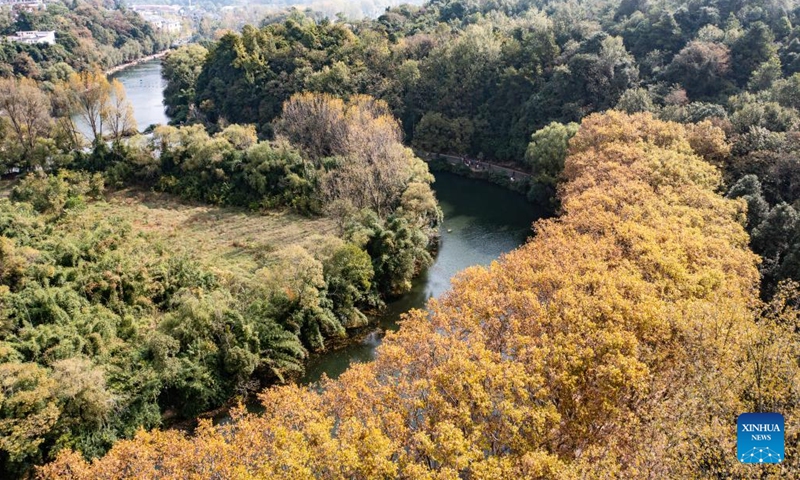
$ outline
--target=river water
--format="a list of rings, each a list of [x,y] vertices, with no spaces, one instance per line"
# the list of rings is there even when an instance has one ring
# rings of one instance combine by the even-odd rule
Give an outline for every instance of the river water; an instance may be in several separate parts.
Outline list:
[[[391,302],[377,320],[374,329],[359,340],[343,348],[313,356],[308,363],[306,373],[299,381],[304,384],[314,383],[324,374],[334,379],[355,362],[368,362],[374,359],[376,348],[381,342],[385,331],[397,329],[401,315],[413,308],[424,308],[427,299],[440,295],[449,288],[451,278],[461,270],[474,265],[487,265],[505,253],[523,244],[532,232],[532,223],[543,215],[542,211],[526,201],[523,196],[484,181],[462,177],[449,173],[435,173],[436,180],[433,187],[444,214],[439,251],[432,266],[426,270],[414,281],[412,291]],[[153,60],[129,68],[111,75],[123,82],[133,109],[140,131],[152,124],[168,122],[163,105],[163,85],[160,60]]]
[[[109,78],[119,80],[125,88],[127,96],[134,109],[134,115],[139,130],[142,131],[152,124],[167,124],[169,120],[165,112],[165,107],[163,103],[163,90],[166,84],[161,75],[161,59],[153,59],[124,69],[109,76]]]
[[[532,223],[542,216],[542,212],[520,195],[485,181],[467,178],[445,172],[436,172],[433,188],[444,214],[444,221],[440,230],[441,236],[440,247],[433,265],[421,274],[414,282],[412,291],[387,305],[387,309],[379,318],[375,330],[360,341],[343,348],[311,358],[301,383],[314,383],[324,373],[334,379],[343,372],[354,362],[368,362],[374,359],[377,346],[381,343],[384,331],[397,329],[400,316],[411,309],[425,307],[426,300],[444,293],[450,286],[450,279],[461,270],[474,265],[487,265],[497,258],[523,244],[532,232]]]
[[[166,114],[163,102],[163,90],[166,84],[161,75],[161,59],[154,59],[124,69],[109,75],[108,79],[118,79],[125,88],[128,99],[133,107],[138,130],[143,132],[149,125],[167,124],[169,120]],[[74,118],[78,131],[82,133],[89,142],[93,138],[91,128],[84,118],[79,115]],[[109,134],[108,130],[104,128],[104,133]]]

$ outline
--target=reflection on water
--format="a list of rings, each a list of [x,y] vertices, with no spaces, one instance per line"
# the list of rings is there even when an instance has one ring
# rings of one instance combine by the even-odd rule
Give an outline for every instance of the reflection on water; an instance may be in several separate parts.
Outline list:
[[[150,124],[167,124],[169,120],[166,115],[163,103],[163,90],[166,84],[161,75],[162,68],[160,59],[153,59],[112,74],[109,78],[119,80],[125,88],[128,98],[132,105],[139,130],[143,132]]]
[[[167,124],[169,120],[165,112],[165,107],[163,103],[163,90],[167,83],[161,77],[161,59],[153,59],[130,67],[110,75],[108,79],[118,79],[125,88],[127,97],[133,108],[138,130],[143,132],[149,125],[162,124]],[[80,116],[76,116],[75,120],[78,130],[88,139],[92,139],[91,126]],[[104,134],[109,134],[108,130],[104,128]]]
[[[400,315],[414,308],[423,308],[428,298],[442,295],[450,286],[450,279],[461,270],[474,265],[487,265],[504,253],[512,250],[522,244],[532,232],[531,227],[533,222],[542,216],[543,212],[529,203],[520,195],[483,181],[461,177],[453,174],[443,172],[437,173],[434,189],[444,214],[439,251],[434,264],[415,280],[412,291],[389,304],[379,320],[377,329],[358,342],[344,348],[313,357],[309,363],[301,383],[308,384],[319,380],[323,373],[335,379],[354,362],[369,362],[375,358],[375,350],[381,342],[384,330],[397,330]]]

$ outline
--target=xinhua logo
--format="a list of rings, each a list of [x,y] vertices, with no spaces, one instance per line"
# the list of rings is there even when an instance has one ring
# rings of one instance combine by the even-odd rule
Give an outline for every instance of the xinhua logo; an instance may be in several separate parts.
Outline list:
[[[778,413],[744,413],[739,416],[737,422],[737,455],[740,462],[745,463],[780,463],[784,458],[784,417]]]

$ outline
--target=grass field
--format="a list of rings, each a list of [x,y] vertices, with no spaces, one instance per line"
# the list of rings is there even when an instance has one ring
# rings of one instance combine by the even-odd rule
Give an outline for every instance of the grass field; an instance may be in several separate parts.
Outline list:
[[[336,224],[328,218],[311,218],[302,216],[288,210],[267,212],[262,214],[252,213],[245,210],[187,203],[172,195],[128,189],[107,194],[107,202],[90,203],[84,215],[115,217],[128,221],[138,231],[157,234],[168,245],[173,244],[176,251],[183,251],[213,268],[222,268],[238,275],[253,273],[268,257],[271,252],[292,244],[308,246],[317,241],[320,235],[336,235]]]
[[[105,202],[90,202],[80,216],[116,218],[129,222],[136,231],[152,234],[177,251],[184,252],[215,270],[226,270],[236,275],[249,275],[268,260],[270,253],[292,244],[309,246],[318,241],[321,235],[336,235],[336,226],[333,220],[326,218],[309,218],[297,214],[288,209],[257,213],[235,208],[224,208],[186,202],[176,196],[137,189],[127,189],[107,193]],[[0,199],[8,197],[13,186],[11,180],[0,180]]]

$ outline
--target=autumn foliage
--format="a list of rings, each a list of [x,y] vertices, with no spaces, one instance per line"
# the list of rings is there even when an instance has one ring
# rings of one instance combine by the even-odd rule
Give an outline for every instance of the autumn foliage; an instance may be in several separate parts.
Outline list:
[[[319,391],[296,386],[269,389],[262,394],[264,414],[238,413],[228,426],[202,425],[193,438],[174,432],[141,432],[134,440],[118,442],[106,456],[90,463],[74,453],[62,452],[57,461],[39,470],[43,478],[378,478],[685,478],[745,475],[735,456],[735,420],[739,412],[774,409],[787,415],[787,447],[796,439],[797,381],[797,316],[789,292],[767,308],[757,303],[758,258],[748,250],[744,202],[719,196],[720,173],[692,149],[694,129],[653,119],[649,114],[627,115],[613,112],[588,116],[571,142],[560,193],[562,216],[535,224],[535,239],[486,268],[474,266],[456,277],[451,292],[429,303],[429,310],[409,313],[398,333],[389,335],[375,363],[355,366]],[[798,471],[793,459],[761,471],[765,478]],[[703,155],[714,156],[715,146],[707,141]]]

